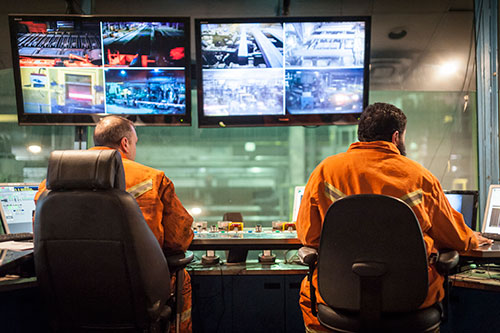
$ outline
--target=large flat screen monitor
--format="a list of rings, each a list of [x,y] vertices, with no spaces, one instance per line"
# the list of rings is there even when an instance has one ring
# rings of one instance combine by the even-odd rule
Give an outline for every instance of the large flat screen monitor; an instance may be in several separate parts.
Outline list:
[[[275,18],[231,19],[199,19],[195,20],[196,38],[199,127],[304,125],[352,124],[356,122],[368,99],[368,81],[370,17],[332,17],[304,18],[279,17]]]
[[[21,15],[9,15],[13,64],[15,79],[18,115],[20,125],[38,124],[88,125],[96,123],[102,116],[113,114],[125,116],[139,125],[191,125],[190,83],[190,23],[189,18],[173,17],[132,17],[74,16],[47,15],[43,16]]]

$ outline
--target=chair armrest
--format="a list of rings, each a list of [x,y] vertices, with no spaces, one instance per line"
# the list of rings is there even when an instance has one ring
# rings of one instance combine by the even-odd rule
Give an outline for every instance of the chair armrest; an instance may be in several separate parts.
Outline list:
[[[301,264],[309,266],[312,264],[316,263],[318,257],[318,253],[316,249],[309,247],[303,246],[305,247],[301,247],[298,251],[298,254]]]
[[[194,257],[194,253],[191,251],[186,251],[188,252],[174,253],[165,253],[166,257],[169,268],[171,274],[173,274],[180,269],[184,268],[192,261]]]
[[[437,261],[435,265],[436,268],[439,273],[445,275],[449,274],[452,269],[458,264],[459,259],[459,255],[457,251],[453,250],[441,250]]]
[[[306,265],[309,267],[308,273],[309,289],[311,300],[311,311],[314,317],[318,316],[317,315],[316,303],[317,304],[315,289],[316,289],[313,283],[313,276],[318,258],[318,251],[313,248],[304,246],[298,250],[298,254],[301,264]]]

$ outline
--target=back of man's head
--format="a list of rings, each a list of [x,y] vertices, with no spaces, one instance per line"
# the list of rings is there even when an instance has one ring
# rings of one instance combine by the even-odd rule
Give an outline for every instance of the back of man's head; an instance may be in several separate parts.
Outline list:
[[[406,128],[407,119],[404,113],[398,108],[393,105],[385,103],[375,103],[368,106],[362,113],[360,117],[358,129],[358,139],[363,142],[378,141],[386,141],[391,142],[393,133],[397,131],[402,134]]]
[[[124,117],[112,115],[100,119],[100,120],[96,126],[94,133],[94,144],[97,146],[104,146],[117,149],[120,147],[121,138],[126,137],[130,139],[132,135],[134,126],[132,122]]]

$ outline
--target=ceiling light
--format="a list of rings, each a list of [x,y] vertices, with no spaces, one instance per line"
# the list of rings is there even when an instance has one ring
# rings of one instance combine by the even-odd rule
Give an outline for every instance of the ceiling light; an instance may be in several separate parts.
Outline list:
[[[447,61],[449,62],[442,63],[439,67],[439,74],[445,76],[449,76],[454,74],[458,71],[459,65],[457,61]]]
[[[200,215],[202,211],[203,210],[199,207],[193,207],[191,210],[191,215]]]
[[[42,150],[41,146],[37,145],[31,145],[27,147],[28,151],[34,154],[37,154],[41,152]]]
[[[256,149],[256,144],[253,142],[246,142],[244,148],[245,146],[245,151],[250,152],[254,152]]]

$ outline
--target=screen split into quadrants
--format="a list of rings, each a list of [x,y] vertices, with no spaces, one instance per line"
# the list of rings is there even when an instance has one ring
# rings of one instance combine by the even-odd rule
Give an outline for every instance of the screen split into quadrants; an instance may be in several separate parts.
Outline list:
[[[104,115],[111,114],[144,116],[163,115],[185,117],[190,121],[190,103],[186,103],[186,89],[188,89],[190,60],[189,49],[189,18],[177,18],[73,17],[48,17],[11,16],[11,30],[14,59],[18,61],[18,79],[21,89],[18,93],[18,101],[23,107],[21,116],[30,115]]]
[[[19,124],[53,124],[84,125],[96,123],[102,116],[110,114],[124,115],[139,125],[191,125],[191,88],[190,19],[186,17],[148,17],[57,15],[9,15]],[[195,28],[198,110],[198,126],[203,127],[354,124],[368,101],[368,78],[370,34],[370,17],[323,17],[307,18],[277,17],[271,18],[220,19],[195,19]]]
[[[284,122],[294,117],[303,124],[322,124],[327,115],[349,115],[361,113],[367,98],[367,62],[369,18],[326,18],[306,19],[282,18],[277,21],[250,19],[242,22],[220,19],[197,20],[198,66],[202,78],[198,83],[200,125],[216,125],[220,121],[232,125],[244,124],[253,125],[267,125],[259,121]]]

